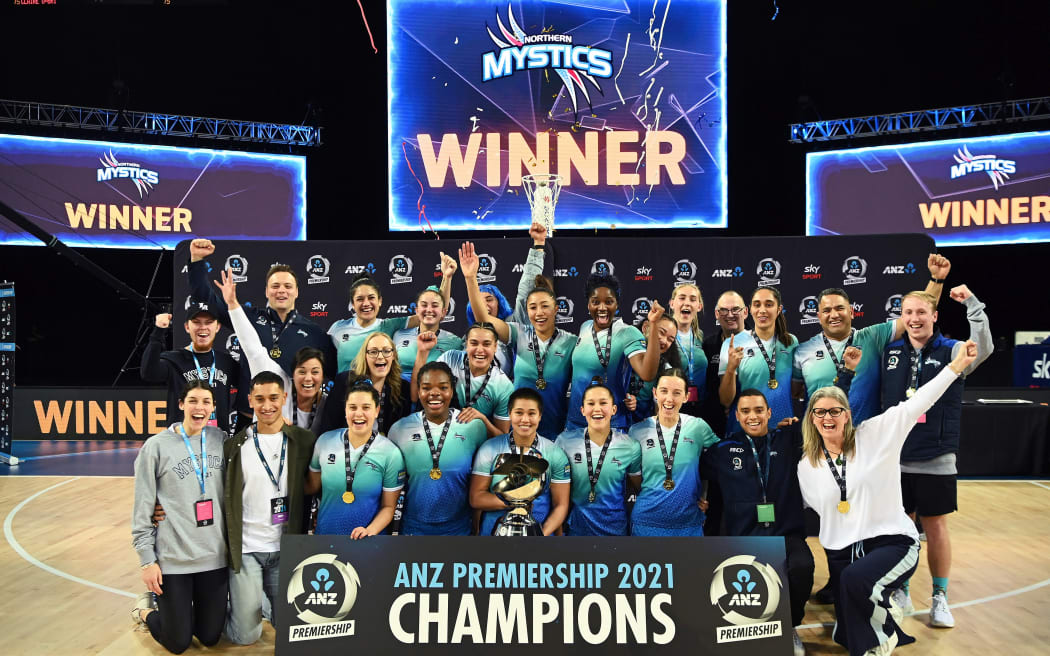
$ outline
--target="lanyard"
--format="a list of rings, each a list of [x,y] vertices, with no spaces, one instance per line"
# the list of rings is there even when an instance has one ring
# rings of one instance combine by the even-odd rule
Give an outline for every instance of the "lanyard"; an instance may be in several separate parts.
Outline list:
[[[464,356],[463,373],[464,371],[465,407],[473,407],[474,404],[482,394],[490,379],[495,363],[492,363],[475,395],[471,396],[471,373],[466,358],[466,353]]]
[[[911,369],[909,385],[905,396],[910,397],[914,395],[918,387],[918,380],[921,373],[923,354],[922,349],[912,352],[911,359]]]
[[[354,474],[357,473],[357,466],[360,465],[365,453],[369,452],[369,448],[376,440],[376,436],[380,434],[373,430],[372,437],[366,442],[361,450],[361,457],[357,459],[357,464],[352,467],[350,465],[350,428],[342,428],[342,451],[346,459],[346,491],[351,492],[354,488]]]
[[[776,377],[776,357],[777,353],[776,346],[776,338],[774,335],[773,343],[771,347],[773,356],[769,356],[762,341],[755,330],[751,330],[751,335],[754,341],[757,345],[767,365],[769,372],[769,381],[775,381]],[[771,383],[770,388],[776,389]],[[836,360],[836,367],[838,365]]]
[[[279,468],[277,476],[275,477],[262,451],[258,437],[258,432],[257,424],[253,424],[251,432],[258,455],[272,484],[274,485],[277,495],[280,496],[280,484],[283,473],[286,458],[287,436],[282,433],[282,442]]]
[[[845,502],[847,494],[846,489],[846,459],[842,458],[842,468],[841,475],[833,462],[829,453],[826,448],[822,444],[822,449],[830,469],[840,489],[840,503]]]
[[[557,336],[557,328],[550,339],[544,344],[545,348],[541,357],[539,337],[534,330],[530,332],[530,343],[534,356],[537,372],[537,386],[541,389],[545,388],[546,384],[543,376],[544,370],[545,360]],[[543,381],[542,388],[539,381]]]
[[[691,384],[693,377],[694,355],[695,337],[691,331],[689,333],[689,345],[687,349],[681,340],[681,333],[676,334],[676,342],[680,348],[688,354],[687,362],[688,370],[688,374]]]
[[[664,438],[659,418],[656,418],[656,431],[663,458],[665,471],[665,480],[668,481],[672,480],[672,472],[674,460],[682,425],[681,417],[679,416],[669,454],[666,449]]]
[[[212,350],[213,361],[208,379],[209,387],[214,387],[216,382],[216,372],[217,358]],[[202,368],[197,358],[196,354],[191,348],[191,355],[194,361],[199,380],[201,377],[201,372]]]
[[[306,426],[300,426],[309,430],[313,425],[318,408],[320,407],[327,395],[327,391],[322,387],[318,392],[314,399],[311,409],[307,417],[307,421]],[[295,424],[298,425],[298,419],[300,412],[298,405],[296,388],[293,382],[292,386],[293,418]]]
[[[389,387],[384,380],[383,387],[380,394],[379,412],[377,418],[378,431],[385,434],[384,429],[384,410],[387,400]]]
[[[278,318],[275,322],[273,316],[267,316],[271,331],[272,341],[272,345],[271,352],[276,351],[278,355],[275,357],[280,357],[279,340],[292,320],[296,316],[296,312],[293,308],[289,313],[283,323]],[[281,324],[281,329],[278,333],[277,324]],[[272,307],[267,309],[272,311]]]
[[[833,350],[833,348],[826,335],[823,332],[821,335],[830,356],[836,368],[836,377],[833,382],[838,382],[838,375],[842,373],[844,369],[844,364],[836,356]],[[851,330],[851,332],[847,342],[843,349],[843,352],[852,345],[855,332]]]
[[[767,488],[770,471],[770,458],[771,444],[769,436],[767,434],[766,447],[765,469],[761,464],[757,450],[751,437],[745,434],[753,453],[758,477],[762,493],[763,503],[767,503]]]
[[[597,331],[592,321],[592,338],[598,359],[604,370],[602,378],[604,384],[608,377],[608,368],[611,358],[612,324],[608,329],[604,351],[601,347],[598,340]]]
[[[596,467],[592,469],[591,442],[588,432],[585,429],[584,438],[590,487],[589,501],[593,502],[595,498],[595,486],[598,481],[603,464],[610,444],[613,438],[612,431],[607,437],[600,453]]]
[[[179,432],[183,440],[190,457],[200,488],[202,497],[206,494],[205,481],[207,473],[207,465],[204,430],[201,431],[201,445],[200,466],[198,466],[198,458],[194,453],[188,436],[182,424],[177,424]]]
[[[515,448],[518,454],[522,453],[522,449],[515,444],[513,433],[507,433],[510,454],[515,454]],[[533,439],[532,443],[524,453],[529,454],[535,452],[539,455],[539,451],[535,448],[538,441],[538,435]]]
[[[450,410],[437,445],[435,446],[429,426],[429,421],[424,414],[421,418],[425,434],[430,450],[432,457],[433,469],[439,469],[439,464],[440,454],[452,422],[452,414]]]

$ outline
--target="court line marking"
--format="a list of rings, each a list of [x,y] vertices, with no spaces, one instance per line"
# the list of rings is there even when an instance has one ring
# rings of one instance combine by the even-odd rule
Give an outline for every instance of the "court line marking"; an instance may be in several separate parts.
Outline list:
[[[1050,486],[1045,485],[1041,483],[1034,481],[1027,481],[1031,483],[1033,483],[1032,484],[1045,489],[1050,490]]]
[[[14,519],[18,512],[27,504],[45,493],[67,484],[80,480],[80,477],[74,477],[50,486],[28,497],[13,508],[4,521],[3,529],[5,538],[14,551],[25,560],[31,564],[43,570],[52,574],[80,584],[134,599],[136,595],[132,593],[93,582],[62,571],[44,563],[34,557],[23,548],[14,536],[12,528]]]
[[[84,455],[104,453],[118,453],[130,451],[138,451],[142,447],[122,447],[124,448],[108,449],[92,451],[73,452],[57,454],[51,454],[39,456],[34,456],[18,457],[20,463],[23,462],[54,458],[70,457]]]

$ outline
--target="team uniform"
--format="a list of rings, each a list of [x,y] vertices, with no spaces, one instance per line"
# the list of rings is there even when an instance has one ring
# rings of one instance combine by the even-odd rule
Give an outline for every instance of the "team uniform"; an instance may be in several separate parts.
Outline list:
[[[405,327],[394,332],[392,338],[394,342],[402,373],[402,378],[407,381],[411,380],[412,373],[415,363],[418,348],[417,339],[420,333],[420,327],[410,328]],[[429,353],[427,362],[436,361],[444,352],[463,349],[463,339],[443,329],[438,331],[436,344]]]
[[[466,424],[457,423],[458,410],[450,409],[448,431],[444,432],[445,424],[433,424],[426,420],[422,412],[413,413],[394,424],[388,437],[403,453],[407,475],[404,510],[402,517],[402,533],[409,535],[469,535],[472,525],[468,497],[469,481],[474,455],[479,446],[487,440],[487,428],[482,420],[474,420]],[[433,454],[424,429],[424,420],[428,425],[434,448],[438,447],[443,433],[447,437],[441,446],[437,468],[433,462]],[[434,469],[440,469],[440,477],[432,478]]]
[[[370,445],[366,443],[358,447],[349,446],[349,465],[352,476],[353,501],[349,504],[343,499],[347,489],[347,428],[327,431],[316,440],[309,470],[321,473],[321,499],[317,519],[316,533],[323,535],[349,535],[356,527],[369,525],[379,510],[383,492],[400,491],[404,485],[406,476],[403,456],[397,446],[383,435],[377,434]]]
[[[370,335],[376,332],[381,332],[389,335],[406,326],[406,318],[400,317],[374,320],[368,327],[361,327],[357,321],[357,317],[340,320],[333,323],[327,332],[331,339],[336,350],[337,364],[337,372],[341,373],[350,369],[352,362]]]
[[[697,337],[690,328],[685,337],[681,332],[676,333],[676,343],[689,384],[688,397],[686,403],[683,407],[683,411],[693,416],[699,416],[702,401],[705,397],[707,382],[707,370],[709,361],[704,349],[704,341]]]
[[[541,457],[548,462],[547,474],[551,485],[568,485],[571,480],[571,471],[567,456],[562,449],[549,439],[537,435],[531,448],[523,450],[514,445],[513,438],[509,433],[489,439],[481,445],[474,457],[473,474],[490,478],[490,492],[505,476],[492,473],[497,458],[503,454],[522,453]],[[531,511],[533,518],[542,525],[550,512],[551,504],[550,491],[546,490],[533,501]],[[485,536],[491,535],[496,522],[506,511],[485,511],[482,515],[479,534]]]
[[[807,397],[821,387],[831,386],[837,374],[836,361],[842,363],[842,355],[849,344],[860,348],[865,355],[859,363],[849,394],[852,417],[855,425],[880,412],[880,358],[875,356],[882,354],[886,346],[893,338],[896,328],[896,320],[891,319],[883,323],[859,329],[852,329],[851,336],[844,340],[832,340],[822,332],[798,346],[795,353],[792,379],[805,382]],[[827,351],[829,343],[833,352]]]
[[[168,329],[155,327],[143,352],[140,368],[140,376],[146,382],[165,383],[167,390],[167,419],[172,420],[182,415],[177,398],[186,384],[195,380],[206,381],[213,390],[215,404],[215,426],[229,433],[232,423],[232,392],[239,378],[239,365],[229,354],[213,350],[202,354],[188,349],[164,350]]]
[[[458,350],[442,353],[438,361],[448,364],[457,379],[456,388],[456,396],[462,408],[472,407],[490,419],[509,420],[509,411],[508,404],[509,398],[514,389],[513,383],[500,368],[493,364],[485,375],[477,376],[472,375],[466,363],[466,352]],[[468,399],[466,385],[468,380],[470,385],[470,397]]]
[[[572,356],[572,385],[567,417],[567,429],[583,428],[587,423],[580,411],[584,392],[595,377],[602,378],[613,393],[613,397],[618,407],[617,414],[612,417],[613,428],[625,429],[628,424],[628,413],[623,405],[633,369],[629,361],[632,356],[646,351],[646,339],[636,327],[626,324],[620,319],[615,319],[611,327],[597,332],[596,337],[603,354],[607,354],[608,367],[603,365],[595,347],[595,335],[592,331],[593,320],[588,320],[582,324]]]
[[[651,417],[631,427],[629,435],[639,446],[641,454],[642,485],[631,515],[631,534],[641,536],[703,536],[703,518],[697,504],[701,496],[700,460],[702,452],[718,442],[718,437],[702,419],[680,414],[681,429],[675,446],[676,427],[660,426],[665,445],[661,446],[657,430],[657,417]],[[666,489],[667,473],[664,456],[670,457],[672,448],[674,452],[670,480],[674,482],[671,490]]]
[[[958,378],[953,371],[947,367],[907,400],[856,426],[855,455],[844,460],[843,474],[833,474],[829,458],[819,459],[816,467],[804,458],[797,465],[799,483],[805,503],[816,511],[821,518],[819,538],[828,555],[830,573],[839,583],[835,598],[836,625],[832,637],[856,656],[887,641],[894,632],[901,645],[915,641],[902,631],[891,614],[890,594],[914,573],[918,562],[919,544],[915,523],[904,513],[900,483],[900,456],[907,436],[916,423]],[[842,501],[847,501],[846,512],[842,512]]]
[[[789,335],[790,345],[786,346],[774,336],[771,340],[762,340],[752,331],[743,331],[735,336],[733,340],[734,347],[744,348],[743,357],[737,369],[737,393],[744,389],[759,389],[765,395],[772,414],[769,424],[775,426],[780,420],[793,415],[791,392],[792,369],[798,342],[794,335]],[[719,356],[719,376],[725,375],[728,362],[729,340],[725,340],[722,344]],[[727,418],[727,435],[741,428],[736,419],[736,400],[734,399]],[[769,362],[775,362],[775,372],[776,388],[769,388],[770,377]],[[764,347],[766,356],[762,351]]]
[[[601,467],[593,491],[593,501],[590,500],[592,491],[585,442],[585,428],[567,430],[558,437],[554,444],[562,449],[568,458],[571,470],[571,507],[567,522],[570,535],[609,536],[622,536],[628,534],[628,518],[625,505],[627,476],[641,474],[641,450],[639,444],[625,433],[614,428],[607,439],[608,448],[604,460],[600,458],[603,446],[590,443],[592,470],[597,470],[601,460]]]

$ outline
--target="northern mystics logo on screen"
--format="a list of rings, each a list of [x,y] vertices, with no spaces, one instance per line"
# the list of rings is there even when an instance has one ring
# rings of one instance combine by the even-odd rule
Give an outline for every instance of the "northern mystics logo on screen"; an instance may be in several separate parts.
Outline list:
[[[133,183],[141,198],[148,194],[159,181],[159,176],[158,172],[144,168],[139,163],[119,161],[111,149],[98,159],[104,168],[97,169],[97,182],[104,182],[116,179],[130,179]]]
[[[1016,164],[1014,160],[1001,159],[993,155],[973,155],[968,151],[968,146],[964,145],[953,156],[956,164],[951,166],[951,179],[956,179],[973,173],[984,172],[991,178],[993,186],[996,190],[1009,179],[1010,175],[1016,173]]]
[[[576,92],[577,87],[589,106],[591,102],[584,80],[588,81],[603,95],[603,91],[595,78],[612,78],[612,51],[584,45],[574,45],[572,35],[551,33],[546,30],[537,34],[526,34],[516,21],[509,2],[507,11],[510,29],[505,26],[498,11],[496,17],[497,25],[502,38],[498,37],[486,23],[486,30],[491,40],[499,47],[498,51],[482,53],[482,81],[486,82],[510,76],[519,71],[552,69],[562,81],[575,112],[579,111]]]

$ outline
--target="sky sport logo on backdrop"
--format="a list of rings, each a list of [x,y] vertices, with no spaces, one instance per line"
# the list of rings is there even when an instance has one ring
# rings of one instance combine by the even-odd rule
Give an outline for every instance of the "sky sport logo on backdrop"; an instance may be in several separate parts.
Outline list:
[[[329,275],[330,267],[330,261],[322,255],[318,254],[310,257],[307,262],[306,269],[309,276],[308,285],[329,283],[330,279]]]
[[[781,621],[769,621],[776,611],[780,602],[781,579],[772,566],[757,561],[754,556],[741,555],[725,559],[715,570],[710,589],[710,602],[722,613],[722,617],[729,625],[716,627],[716,641],[722,643],[758,639],[782,635]]]
[[[490,38],[500,50],[482,53],[482,83],[508,77],[520,71],[552,69],[562,81],[573,107],[574,113],[578,112],[577,87],[587,105],[591,104],[589,92],[583,81],[589,82],[600,94],[605,95],[596,78],[611,78],[613,74],[611,51],[595,47],[573,44],[573,35],[542,32],[537,34],[526,34],[516,21],[512,8],[508,1],[507,13],[510,30],[506,27],[498,10],[496,15],[499,37],[486,23],[486,30]]]
[[[238,283],[242,283],[247,281],[248,262],[246,258],[238,254],[233,254],[226,259],[224,269],[230,270],[233,282]]]
[[[356,602],[361,581],[356,571],[351,564],[339,561],[336,555],[324,553],[310,556],[299,563],[292,573],[286,593],[287,603],[293,606],[297,618],[305,624],[288,627],[290,642],[350,636],[355,634],[354,620],[344,620]]]
[[[391,258],[388,267],[389,272],[391,276],[390,284],[403,284],[412,282],[412,277],[411,275],[413,267],[412,260],[408,257],[402,254],[397,254]]]
[[[967,145],[963,145],[953,156],[956,164],[950,166],[950,176],[952,180],[974,173],[984,172],[988,175],[992,182],[995,190],[1006,183],[1011,174],[1016,173],[1016,164],[1014,160],[1001,159],[992,154],[975,156],[970,153]]]
[[[778,261],[772,258],[764,258],[759,263],[756,272],[759,276],[758,286],[761,287],[779,285],[781,281],[780,279],[781,265]]]
[[[99,159],[104,167],[97,169],[97,182],[107,182],[112,180],[127,179],[131,180],[139,194],[140,199],[146,196],[159,182],[159,173],[142,167],[139,163],[129,162],[119,162],[111,149],[108,153],[104,153]]]
[[[867,261],[858,256],[852,256],[845,259],[842,266],[842,272],[844,275],[843,286],[848,285],[861,284],[866,282]]]

